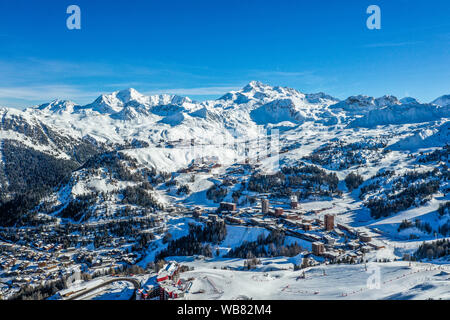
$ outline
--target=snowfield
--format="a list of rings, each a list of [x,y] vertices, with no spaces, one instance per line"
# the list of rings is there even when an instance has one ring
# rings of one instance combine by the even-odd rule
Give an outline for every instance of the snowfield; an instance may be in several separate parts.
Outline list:
[[[293,271],[293,264],[289,263],[289,259],[279,259],[262,259],[262,265],[255,271],[222,270],[221,267],[237,268],[242,266],[242,262],[225,260],[183,262],[183,264],[195,267],[194,271],[183,273],[183,278],[195,277],[193,284],[186,300],[211,299],[243,299],[243,298],[284,300],[291,299],[324,299],[328,300],[343,299],[418,299],[422,300],[431,298],[449,300],[450,296],[450,266],[444,265],[414,263],[410,267],[407,262],[367,263],[367,272],[364,265],[329,265],[309,268],[304,270]],[[379,289],[375,281],[372,288],[372,278],[379,273]],[[304,271],[306,278],[301,278]]]

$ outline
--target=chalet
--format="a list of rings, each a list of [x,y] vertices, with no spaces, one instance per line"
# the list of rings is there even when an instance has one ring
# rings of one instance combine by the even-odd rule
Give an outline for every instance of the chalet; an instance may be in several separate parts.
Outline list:
[[[47,251],[51,250],[54,246],[53,244],[49,244],[43,247],[43,249]]]
[[[211,221],[218,221],[218,215],[214,214],[209,214],[208,217]]]
[[[322,256],[327,259],[331,261],[336,261],[339,256],[340,255],[336,252],[330,251],[327,251],[323,252]]]
[[[260,226],[264,225],[264,221],[262,219],[256,218],[253,218],[249,219],[249,220],[251,224],[256,226]]]
[[[302,228],[303,226],[303,224],[301,222],[290,219],[283,219],[283,222],[288,226],[299,228]]]
[[[179,270],[179,265],[175,262],[169,262],[164,268],[159,271],[157,278],[157,282],[161,282],[167,280],[173,280],[177,278],[178,278]]]
[[[327,244],[332,245],[335,243],[335,239],[327,235],[326,235],[323,237],[325,241]]]
[[[233,224],[244,224],[244,220],[236,217],[230,216],[226,216],[225,219],[228,223]]]
[[[356,236],[357,235],[357,231],[354,229],[348,226],[341,224],[338,223],[337,226],[338,228],[347,232],[353,236]]]
[[[221,202],[219,208],[219,212],[226,211],[236,211],[236,205],[235,203],[225,202]]]
[[[284,209],[284,213],[280,216],[286,219],[296,220],[300,220],[302,219],[300,215],[297,213],[292,213],[291,211],[285,210]]]
[[[360,235],[359,233],[359,237],[360,241],[365,242],[370,242],[372,239],[373,238],[365,233],[361,233]]]
[[[48,265],[46,268],[47,271],[55,271],[59,270],[59,267],[56,265]]]
[[[331,232],[337,236],[342,237],[346,236],[345,235],[345,233],[340,230],[336,228]]]
[[[165,283],[161,283],[160,290],[160,294],[161,298],[163,296],[173,299],[180,298],[184,296],[184,292],[180,289],[179,289],[177,285],[172,285],[174,284],[163,282]],[[161,299],[164,300],[166,299]]]
[[[314,255],[319,256],[324,252],[324,247],[323,243],[317,241],[312,243],[312,251]]]
[[[352,241],[352,242],[347,243],[347,247],[352,250],[354,250],[360,247],[361,246],[357,243]]]
[[[61,261],[70,261],[71,259],[71,257],[67,255],[62,255],[57,258]]]
[[[280,217],[283,213],[284,212],[283,208],[277,207],[276,209],[275,207],[274,216],[276,217]]]
[[[311,241],[319,242],[321,239],[321,237],[317,235],[309,233],[304,233],[303,235]]]

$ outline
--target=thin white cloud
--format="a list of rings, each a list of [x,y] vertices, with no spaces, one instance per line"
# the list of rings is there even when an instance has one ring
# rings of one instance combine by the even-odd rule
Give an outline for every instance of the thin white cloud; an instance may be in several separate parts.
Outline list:
[[[153,90],[145,92],[145,94],[165,94],[163,93],[188,96],[215,95],[219,95],[224,94],[230,91],[240,90],[240,87],[232,86],[213,86],[215,87],[210,87],[188,88],[177,88],[167,89]]]
[[[12,87],[0,87],[0,101],[4,101],[5,106],[17,107],[21,108],[48,102],[58,99],[63,100],[70,100],[80,104],[85,104],[91,102],[101,94],[114,91],[114,90],[103,92],[86,90],[81,87],[66,85],[57,85],[20,86]],[[163,94],[174,94],[184,96],[203,96],[222,95],[230,91],[239,90],[239,87],[227,86],[216,86],[212,87],[184,88],[161,89],[141,92],[146,95]],[[125,88],[125,86],[118,90]]]
[[[86,78],[104,76],[113,76],[114,72],[110,66],[100,64],[86,63],[74,63],[63,61],[49,60],[45,60],[30,58],[18,61],[0,61],[0,84],[4,85],[14,83],[15,85],[36,83],[45,81],[48,82],[53,82],[61,80],[66,80],[72,78]]]
[[[369,48],[373,48],[392,47],[399,47],[413,45],[421,43],[422,42],[416,41],[411,41],[407,42],[394,42],[376,43],[368,44],[364,45],[364,47]]]
[[[84,99],[95,97],[98,93],[84,90],[73,86],[63,85],[43,85],[41,86],[30,86],[8,87],[0,87],[0,98],[5,99],[15,99],[25,101],[49,101],[57,99],[71,100]]]

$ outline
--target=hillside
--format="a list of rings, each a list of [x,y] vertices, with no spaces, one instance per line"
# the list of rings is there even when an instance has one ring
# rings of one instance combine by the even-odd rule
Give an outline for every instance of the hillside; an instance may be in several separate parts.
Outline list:
[[[311,241],[336,241],[333,261],[350,265],[363,263],[365,256],[360,249],[348,249],[348,240],[357,241],[360,234],[370,234],[378,251],[369,257],[375,262],[386,254],[391,262],[413,252],[422,242],[450,236],[448,151],[449,107],[444,96],[430,103],[420,103],[412,97],[401,99],[388,95],[377,98],[359,95],[341,101],[324,93],[302,93],[294,89],[269,85],[253,81],[240,90],[230,92],[215,100],[200,102],[174,95],[145,96],[132,88],[103,95],[85,106],[68,101],[58,100],[21,111],[9,108],[0,109],[0,154],[0,239],[16,244],[29,245],[30,250],[47,246],[76,250],[72,260],[92,271],[115,260],[116,267],[139,264],[142,268],[173,252],[207,256],[211,264],[233,256],[247,262],[243,257],[266,258],[311,255]],[[415,297],[427,297],[412,282],[366,297],[397,298],[400,287]],[[337,224],[353,227],[357,232],[324,232],[321,224],[326,214],[334,215]],[[261,197],[269,199],[271,211],[282,207],[284,216],[260,215]],[[226,224],[214,237],[209,234],[217,227],[209,225],[218,212]],[[236,204],[236,213],[222,214],[216,210],[223,201]],[[284,287],[294,275],[289,271],[274,282],[278,288]],[[354,271],[337,267],[329,270],[338,278]],[[328,259],[312,256],[311,267],[329,263]],[[236,235],[233,224],[244,225],[248,233]],[[290,203],[293,198],[299,200],[299,207],[291,213]],[[440,292],[441,288],[436,277],[431,294]],[[385,272],[401,272],[396,266],[387,266]],[[328,291],[324,297],[337,297],[341,292]],[[304,297],[298,292],[277,297]],[[221,284],[229,275],[224,275],[216,280]],[[235,297],[234,290],[223,297]],[[310,289],[323,285],[318,281]],[[300,258],[293,265],[297,268],[301,262]],[[244,295],[253,295],[251,288]]]

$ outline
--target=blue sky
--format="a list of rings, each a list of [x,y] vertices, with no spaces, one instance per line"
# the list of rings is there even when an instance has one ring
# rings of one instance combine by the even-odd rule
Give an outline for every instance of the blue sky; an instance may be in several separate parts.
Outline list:
[[[19,0],[12,1],[0,0],[0,106],[26,107],[58,98],[73,100],[81,104],[89,102],[102,93],[133,87],[144,93],[174,93],[200,100],[218,97],[228,91],[240,88],[253,79],[273,85],[289,86],[307,93],[322,91],[342,99],[357,94],[376,96],[391,94],[401,97],[411,95],[426,103],[441,95],[450,93],[450,24],[449,20],[450,0],[409,1],[405,0],[288,1],[212,0],[146,0],[109,0],[43,0],[39,1]],[[76,3],[81,9],[81,30],[67,30],[66,25],[66,7]],[[381,30],[366,29],[366,7],[376,3],[381,9]]]

